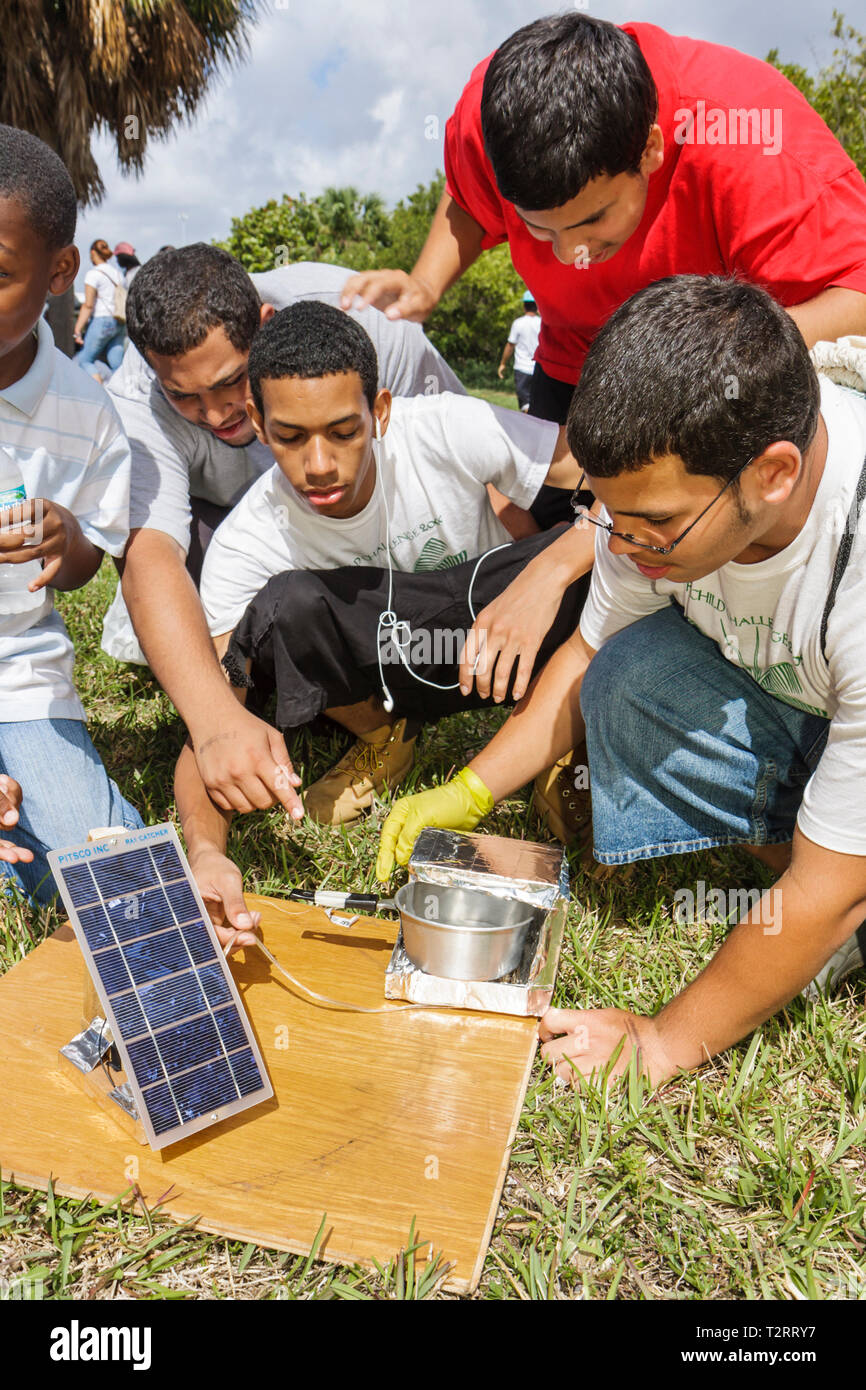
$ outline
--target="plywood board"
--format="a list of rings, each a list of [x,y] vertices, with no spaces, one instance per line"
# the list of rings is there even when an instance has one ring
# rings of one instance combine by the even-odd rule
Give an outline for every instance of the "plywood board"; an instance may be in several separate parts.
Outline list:
[[[390,1004],[383,1013],[353,1013],[316,1005],[292,989],[257,950],[234,957],[233,971],[275,1088],[275,1099],[158,1153],[137,1145],[59,1068],[57,1052],[79,1029],[86,972],[78,945],[67,925],[0,979],[0,1165],[7,1180],[44,1189],[52,1176],[59,1194],[110,1200],[129,1187],[133,1159],[143,1199],[179,1221],[197,1217],[203,1230],[281,1250],[306,1254],[326,1213],[323,1258],[340,1263],[386,1262],[405,1246],[413,1216],[417,1236],[454,1265],[446,1287],[470,1292],[479,1280],[535,1051],[536,1020]],[[262,912],[264,938],[279,961],[314,991],[370,1007],[383,1004],[384,975],[396,935],[395,921],[361,917],[351,930],[334,925],[319,909],[252,896],[249,903]]]

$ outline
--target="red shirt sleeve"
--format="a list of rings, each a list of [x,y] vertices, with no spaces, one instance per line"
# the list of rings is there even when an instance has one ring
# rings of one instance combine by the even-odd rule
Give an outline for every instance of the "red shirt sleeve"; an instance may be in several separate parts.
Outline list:
[[[480,101],[484,75],[491,59],[492,53],[475,68],[446,126],[444,156],[447,190],[455,200],[484,230],[482,250],[504,242],[508,235],[502,204],[484,148],[480,117]]]

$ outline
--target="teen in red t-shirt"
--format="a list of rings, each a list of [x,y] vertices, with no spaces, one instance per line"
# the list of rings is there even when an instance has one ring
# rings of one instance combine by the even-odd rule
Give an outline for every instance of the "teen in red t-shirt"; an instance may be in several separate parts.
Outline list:
[[[587,16],[563,15],[529,24],[475,68],[448,124],[445,141],[446,193],[413,275],[387,271],[356,275],[346,285],[347,302],[354,292],[396,317],[426,318],[446,289],[482,250],[508,240],[514,266],[534,295],[543,323],[536,361],[542,368],[535,393],[560,407],[535,411],[564,421],[571,390],[593,337],[618,306],[641,287],[672,274],[735,274],[760,285],[791,309],[808,343],[866,329],[866,182],[825,124],[797,90],[772,66],[723,46],[669,35],[652,24],[629,24],[620,29]],[[640,77],[640,59],[627,71],[633,44],[645,60],[657,93],[657,114],[636,132],[640,162],[636,173],[622,169],[624,130],[610,132],[615,109],[624,128],[623,107],[641,119],[640,100],[622,101]],[[564,164],[555,139],[567,150],[569,135],[583,125],[601,149],[602,172],[577,191],[567,172],[543,180],[545,155],[553,171]],[[492,163],[482,134],[482,89],[492,60],[497,68],[486,88],[488,143],[495,145]],[[510,183],[532,201],[509,200],[500,190],[503,167]],[[600,223],[574,222],[609,206]],[[567,385],[565,393],[550,390],[546,377]]]
[[[866,184],[829,129],[792,85],[773,67],[729,48],[667,34],[656,26],[633,23],[621,28],[585,15],[567,14],[538,20],[517,32],[474,71],[447,126],[445,148],[447,186],[414,271],[373,271],[350,277],[343,291],[344,308],[357,297],[395,317],[424,321],[446,291],[486,248],[508,239],[514,265],[535,297],[544,325],[536,357],[530,411],[563,423],[588,346],[615,309],[640,288],[672,274],[731,274],[759,283],[788,308],[807,343],[866,331]],[[527,613],[520,650],[530,665],[566,585],[592,566],[592,547],[586,535],[570,527],[477,621],[488,633],[513,615]],[[566,498],[546,498],[532,512],[542,526],[569,514]],[[461,681],[487,691],[467,660],[461,667]],[[499,654],[503,667],[515,660],[515,640]],[[497,657],[497,643],[487,642],[489,668]]]

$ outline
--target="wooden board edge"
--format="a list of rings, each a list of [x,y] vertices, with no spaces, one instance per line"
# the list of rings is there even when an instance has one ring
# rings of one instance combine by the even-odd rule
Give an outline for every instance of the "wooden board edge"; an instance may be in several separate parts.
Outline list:
[[[306,1257],[310,1252],[309,1245],[276,1240],[271,1244],[263,1244],[260,1237],[239,1227],[218,1226],[198,1216],[173,1215],[167,1210],[158,1210],[153,1213],[157,1220],[168,1222],[177,1227],[187,1224],[191,1229],[224,1239],[253,1244],[260,1250],[270,1250]],[[92,1189],[54,1180],[50,1177],[56,1196],[78,1200],[88,1200],[103,1204],[120,1199],[130,1189],[123,1189],[113,1197],[103,1197]],[[372,1257],[367,1259],[327,1248],[324,1253],[317,1253],[317,1261],[337,1267],[358,1267],[377,1273],[376,1265]],[[47,1192],[48,1184],[44,1178],[31,1176],[16,1170],[4,1170],[2,1174],[4,1182],[18,1188],[30,1191]],[[470,1278],[462,1277],[446,1280],[441,1287],[450,1292],[468,1294],[475,1291]],[[489,1239],[486,1235],[480,1259],[482,1265]],[[394,1250],[392,1258],[399,1254],[399,1250]]]
[[[469,1282],[468,1293],[474,1293],[478,1286],[486,1259],[504,1184],[511,1159],[511,1155],[530,1079],[538,1048],[538,1035],[536,1030],[512,1116],[508,1142],[504,1152],[478,1257]],[[447,1282],[442,1288],[448,1288]]]

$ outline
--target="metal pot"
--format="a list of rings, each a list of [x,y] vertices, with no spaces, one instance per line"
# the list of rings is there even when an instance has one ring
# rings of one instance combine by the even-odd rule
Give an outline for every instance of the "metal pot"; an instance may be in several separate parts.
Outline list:
[[[414,880],[401,887],[395,895],[395,905],[400,914],[405,950],[414,964],[426,973],[446,978],[473,981],[495,980],[507,975],[518,966],[523,951],[526,934],[537,910],[524,902],[497,896],[481,891]]]

